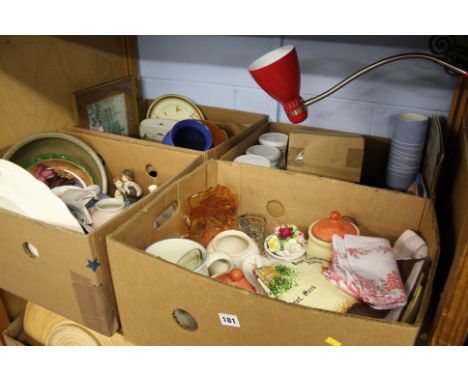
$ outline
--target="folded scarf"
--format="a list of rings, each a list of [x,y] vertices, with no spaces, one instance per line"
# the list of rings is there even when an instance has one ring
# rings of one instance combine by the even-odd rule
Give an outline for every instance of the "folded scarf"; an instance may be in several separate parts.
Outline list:
[[[388,240],[381,238],[349,235],[345,235],[344,239],[334,234],[332,241],[333,254],[328,268],[322,272],[337,288],[366,303],[375,309],[384,310],[403,306],[407,303],[407,298],[399,271],[398,266],[392,251],[392,247]]]

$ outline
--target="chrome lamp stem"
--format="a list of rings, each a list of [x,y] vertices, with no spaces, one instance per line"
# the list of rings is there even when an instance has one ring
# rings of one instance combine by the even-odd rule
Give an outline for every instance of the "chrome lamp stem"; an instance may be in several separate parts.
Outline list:
[[[399,54],[385,58],[367,66],[351,75],[328,90],[316,96],[304,101],[304,106],[308,106],[321,100],[334,93],[355,79],[368,72],[376,68],[395,61],[407,59],[422,59],[431,61],[467,78],[468,78],[468,72],[450,64],[432,55],[423,53],[407,53],[405,54]]]

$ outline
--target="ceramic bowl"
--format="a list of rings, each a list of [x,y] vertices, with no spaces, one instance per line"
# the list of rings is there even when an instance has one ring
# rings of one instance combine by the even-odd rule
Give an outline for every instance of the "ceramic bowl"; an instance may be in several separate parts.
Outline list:
[[[262,156],[266,158],[270,161],[271,165],[271,167],[276,167],[278,166],[278,162],[281,156],[281,151],[277,148],[272,146],[262,145],[255,145],[250,147],[246,150],[246,154],[249,155],[249,154]]]
[[[271,167],[271,163],[270,160],[260,155],[246,154],[247,155],[242,155],[235,158],[233,162],[247,164],[263,167]]]
[[[7,159],[21,166],[23,166],[29,162],[35,157],[37,161],[41,156],[48,157],[52,154],[65,157],[73,160],[77,167],[82,167],[82,170],[90,175],[94,183],[100,186],[103,193],[107,193],[108,187],[106,172],[101,160],[93,149],[84,142],[77,138],[71,135],[62,133],[42,133],[33,135],[21,140],[9,148],[4,155],[3,159]]]
[[[207,248],[208,254],[219,251],[228,253],[234,260],[236,267],[241,268],[243,263],[244,259],[251,255],[259,255],[259,249],[255,241],[243,232],[238,230],[226,230],[215,236],[210,242]]]
[[[227,132],[223,129],[219,127],[217,123],[211,121],[205,120],[201,120],[201,122],[205,124],[211,132],[212,136],[213,145],[214,147],[222,143],[228,139],[229,138]]]
[[[265,133],[261,135],[260,134],[259,141],[260,144],[275,147],[281,150],[285,150],[288,144],[288,138],[289,138],[287,134],[274,132],[268,132],[270,133]]]
[[[260,135],[259,140],[260,144],[274,147],[280,150],[281,154],[278,163],[278,168],[284,168],[286,159],[286,152],[288,144],[288,140],[289,138],[287,134],[275,132],[264,133],[264,134]]]

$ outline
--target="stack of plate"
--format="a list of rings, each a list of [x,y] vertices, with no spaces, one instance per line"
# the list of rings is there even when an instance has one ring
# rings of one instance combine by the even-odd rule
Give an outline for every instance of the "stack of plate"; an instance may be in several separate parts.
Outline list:
[[[119,346],[132,345],[124,341],[123,336],[117,333],[111,337],[107,337],[50,311],[35,304],[28,302],[24,316],[24,331],[26,336],[34,343],[50,346]]]

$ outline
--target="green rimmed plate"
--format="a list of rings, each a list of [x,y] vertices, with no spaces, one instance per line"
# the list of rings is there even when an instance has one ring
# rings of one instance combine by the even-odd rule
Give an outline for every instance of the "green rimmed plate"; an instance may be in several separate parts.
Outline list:
[[[61,168],[71,172],[75,172],[75,176],[85,178],[81,179],[86,183],[85,179],[89,180],[89,176],[92,180],[92,184],[96,184],[100,186],[103,193],[107,193],[108,187],[108,183],[104,165],[94,150],[83,141],[69,134],[52,132],[50,133],[42,133],[33,135],[21,140],[6,151],[4,158],[9,160],[21,166],[29,168],[40,163],[40,159],[50,160],[59,160],[53,165],[57,166],[57,171]]]

